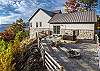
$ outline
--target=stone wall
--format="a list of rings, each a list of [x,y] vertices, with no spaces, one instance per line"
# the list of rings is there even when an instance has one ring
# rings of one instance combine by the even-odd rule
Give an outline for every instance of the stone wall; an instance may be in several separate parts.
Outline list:
[[[61,30],[61,34],[70,35],[72,36],[73,34],[73,30],[69,30],[65,29],[67,30]]]
[[[92,30],[75,30],[80,32],[75,33],[77,34],[76,37],[77,35],[77,39],[94,39],[94,31]],[[65,29],[67,30],[61,30],[61,34],[71,35],[72,36],[73,35],[73,31],[75,31],[71,29],[69,30]]]
[[[94,39],[94,31],[92,30],[79,30],[79,37],[78,35],[77,39]]]

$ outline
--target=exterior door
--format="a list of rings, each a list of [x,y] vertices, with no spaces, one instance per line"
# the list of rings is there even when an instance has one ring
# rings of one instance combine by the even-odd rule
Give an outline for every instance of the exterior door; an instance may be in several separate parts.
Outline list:
[[[73,31],[73,41],[77,40],[76,39],[75,31]]]
[[[74,30],[73,33],[73,40],[75,41],[76,40],[78,35],[79,35],[79,30]]]

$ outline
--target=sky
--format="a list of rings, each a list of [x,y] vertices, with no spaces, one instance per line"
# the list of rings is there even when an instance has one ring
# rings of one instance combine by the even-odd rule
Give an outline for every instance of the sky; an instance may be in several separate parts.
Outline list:
[[[25,20],[26,21],[29,19],[38,8],[42,8],[48,10],[53,10],[62,9],[63,11],[63,7],[66,0],[0,0],[0,24],[10,24],[16,20],[16,19],[21,18]]]
[[[59,9],[63,11],[64,7],[64,3],[68,0],[0,0],[0,24],[10,24],[16,20],[16,19],[21,18],[25,20],[26,21],[29,19],[38,8],[42,8],[48,10],[52,10],[50,11],[54,10],[58,10]],[[97,14],[98,12],[98,15],[100,11],[99,10],[99,6],[97,10],[98,10]]]
[[[100,0],[98,0],[98,5],[96,9],[98,15],[100,15]]]

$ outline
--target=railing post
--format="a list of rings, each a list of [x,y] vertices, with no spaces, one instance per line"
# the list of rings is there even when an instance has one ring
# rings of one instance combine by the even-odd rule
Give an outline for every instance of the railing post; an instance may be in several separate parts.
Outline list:
[[[61,65],[60,71],[64,71],[64,67],[62,66]]]
[[[43,62],[43,66],[45,66],[45,51],[41,43],[40,44],[40,49],[42,57]]]
[[[43,48],[43,66],[45,66],[45,50]]]

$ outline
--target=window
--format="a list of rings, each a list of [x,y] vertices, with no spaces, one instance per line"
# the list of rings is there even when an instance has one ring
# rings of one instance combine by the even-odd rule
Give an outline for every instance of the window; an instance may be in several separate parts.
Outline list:
[[[38,22],[36,22],[36,27],[38,27]]]
[[[56,33],[56,26],[53,26],[53,29],[55,35]]]
[[[54,35],[55,34],[60,34],[60,26],[53,26]]]
[[[32,23],[30,23],[30,27],[32,27]]]
[[[42,27],[42,22],[40,22],[40,27]]]
[[[60,26],[57,26],[57,34],[60,34]]]

